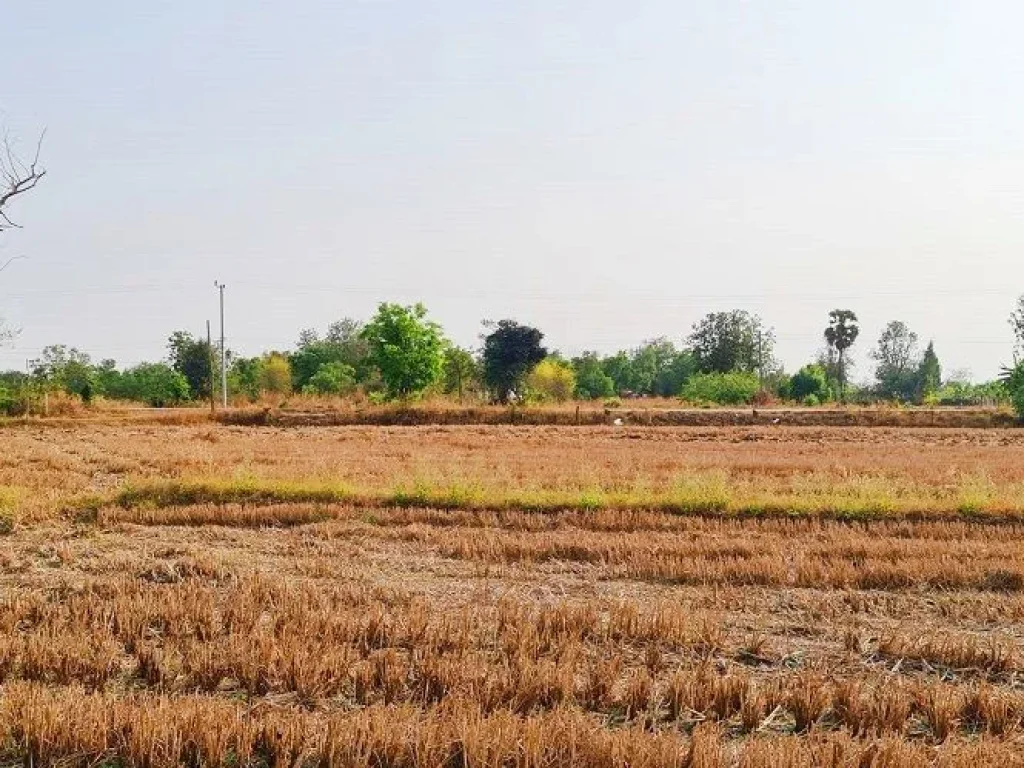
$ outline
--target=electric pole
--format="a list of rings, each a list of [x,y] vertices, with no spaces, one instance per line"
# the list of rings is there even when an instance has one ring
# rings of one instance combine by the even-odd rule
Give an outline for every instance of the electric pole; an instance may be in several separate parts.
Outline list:
[[[219,289],[220,305],[220,334],[221,356],[221,375],[222,397],[222,407],[227,410],[228,404],[227,379],[226,359],[224,297],[224,292],[226,285],[215,280],[214,285]]]

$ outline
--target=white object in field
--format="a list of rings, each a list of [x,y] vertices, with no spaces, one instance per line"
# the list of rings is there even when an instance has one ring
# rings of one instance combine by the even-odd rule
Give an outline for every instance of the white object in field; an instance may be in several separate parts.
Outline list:
[[[779,424],[780,422],[780,418],[776,418],[772,420],[772,424]]]
[[[620,418],[616,418],[613,422],[615,426],[622,426],[623,422],[624,421]]]

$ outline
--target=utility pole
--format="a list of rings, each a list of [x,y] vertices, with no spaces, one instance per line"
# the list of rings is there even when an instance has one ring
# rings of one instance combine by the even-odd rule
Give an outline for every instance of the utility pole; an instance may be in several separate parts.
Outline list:
[[[220,334],[221,356],[221,375],[222,397],[222,407],[227,410],[228,404],[227,379],[226,356],[224,310],[224,292],[226,285],[215,280],[214,285],[219,289],[220,301]]]
[[[210,385],[209,398],[210,402],[211,414],[215,413],[215,396],[213,386],[214,358],[214,354],[212,346],[211,325],[209,319],[206,322],[208,348],[209,354]]]

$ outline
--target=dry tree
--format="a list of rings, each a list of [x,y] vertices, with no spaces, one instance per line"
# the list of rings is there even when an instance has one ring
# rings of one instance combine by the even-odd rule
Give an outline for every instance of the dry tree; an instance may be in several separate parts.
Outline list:
[[[9,135],[4,134],[0,148],[0,231],[20,227],[9,215],[8,206],[15,198],[34,189],[46,174],[46,170],[40,163],[42,144],[45,134],[45,129],[37,141],[34,153],[30,161],[23,160],[15,151]]]

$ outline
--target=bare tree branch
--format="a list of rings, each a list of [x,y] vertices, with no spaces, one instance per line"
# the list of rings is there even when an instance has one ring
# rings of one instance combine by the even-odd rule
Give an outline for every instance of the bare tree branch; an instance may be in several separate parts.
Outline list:
[[[46,174],[46,169],[40,165],[41,149],[46,130],[40,134],[31,162],[25,162],[15,153],[9,136],[4,135],[0,155],[0,232],[6,229],[19,227],[10,217],[6,209],[9,203],[16,197],[33,189]]]

